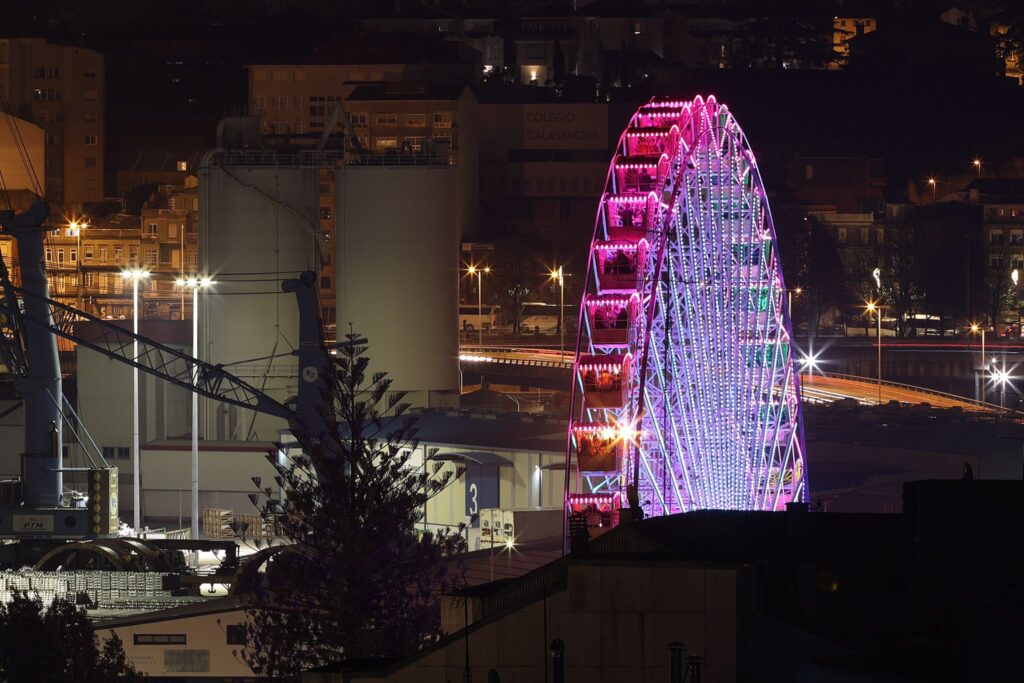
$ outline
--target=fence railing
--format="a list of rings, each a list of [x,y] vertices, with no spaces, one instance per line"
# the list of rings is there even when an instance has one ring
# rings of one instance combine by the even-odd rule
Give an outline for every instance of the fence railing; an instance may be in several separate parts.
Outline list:
[[[977,400],[950,393],[919,386],[885,380],[883,379],[881,383],[883,387],[896,388],[934,396],[974,406],[989,412],[1002,412],[1024,416],[1024,412],[990,403]],[[816,374],[837,379],[852,381],[872,385],[877,384],[877,380],[867,377],[820,371],[816,371]]]

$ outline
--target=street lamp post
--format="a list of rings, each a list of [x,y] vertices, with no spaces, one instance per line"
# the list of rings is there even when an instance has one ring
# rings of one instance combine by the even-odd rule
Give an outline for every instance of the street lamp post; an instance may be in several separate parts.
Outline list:
[[[980,179],[982,171],[982,163],[979,158],[975,158],[972,163],[975,167],[977,171],[977,175]]]
[[[199,429],[198,408],[198,393],[193,389],[192,395],[191,461],[191,538],[196,540],[200,537],[199,514],[199,459],[198,436]],[[191,289],[193,298],[192,354],[195,359],[199,360],[198,326],[199,296],[200,289],[205,289],[216,283],[208,277],[191,277],[178,279],[176,283],[179,287]],[[194,364],[191,372],[193,388],[198,383],[198,367]]]
[[[798,295],[802,294],[802,290],[801,286],[796,288],[787,290],[788,296],[788,312],[790,320],[790,325],[793,326],[792,317],[792,310],[793,296],[794,292]],[[795,335],[795,329],[794,332]]]
[[[81,237],[82,231],[89,227],[85,221],[71,220],[68,225],[69,231],[72,235],[76,236],[76,245],[75,258],[77,274],[77,283],[78,301],[77,303],[79,310],[83,310],[84,304],[84,297],[83,293],[84,289],[82,262]]]
[[[478,292],[478,343],[482,349],[483,331],[482,296],[482,274],[491,272],[489,267],[479,268],[474,265],[470,265],[467,270],[468,275],[477,275],[478,284],[477,288]]]
[[[972,324],[970,329],[972,333],[978,333],[980,329],[981,339],[981,378],[980,383],[981,385],[979,398],[983,403],[987,398],[986,384],[987,380],[985,349],[985,328],[976,324]]]
[[[881,383],[882,379],[881,320],[881,312],[883,307],[873,301],[869,301],[866,305],[868,313],[874,313],[877,321],[877,378],[878,404],[880,405],[882,401],[882,387]]]
[[[141,532],[140,458],[140,424],[139,401],[139,370],[137,366],[133,366],[133,441],[132,446],[133,468],[133,523],[136,536]],[[132,280],[133,286],[133,331],[137,338],[133,340],[133,360],[137,360],[139,355],[137,335],[139,334],[139,282],[149,277],[149,272],[138,268],[122,271],[123,278]]]
[[[550,279],[558,283],[560,292],[560,300],[558,321],[560,340],[560,354],[564,354],[564,278],[563,267],[560,266],[556,269],[552,269],[550,273]]]
[[[933,203],[935,200],[937,195],[936,180],[934,177],[928,179],[928,184],[930,185],[933,192]]]

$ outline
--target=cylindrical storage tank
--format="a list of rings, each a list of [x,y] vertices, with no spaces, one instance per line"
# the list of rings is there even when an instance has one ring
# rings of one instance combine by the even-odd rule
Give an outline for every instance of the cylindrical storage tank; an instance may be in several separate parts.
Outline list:
[[[215,150],[204,159],[199,172],[200,210],[200,275],[212,277],[216,282],[209,290],[200,290],[199,303],[200,358],[211,363],[232,363],[228,371],[283,403],[297,392],[297,359],[288,353],[299,347],[297,306],[293,294],[282,292],[281,281],[307,270],[319,271],[318,236],[318,166],[294,164],[270,151],[252,153]],[[206,422],[200,429],[209,439],[274,439],[283,421],[212,401],[206,401],[199,413]]]
[[[407,402],[424,407],[457,404],[459,384],[458,371],[458,189],[456,168],[450,166],[350,166],[339,169],[336,178],[336,232],[337,318],[339,339],[349,328],[368,338],[372,370],[389,372],[394,390],[408,391]]]

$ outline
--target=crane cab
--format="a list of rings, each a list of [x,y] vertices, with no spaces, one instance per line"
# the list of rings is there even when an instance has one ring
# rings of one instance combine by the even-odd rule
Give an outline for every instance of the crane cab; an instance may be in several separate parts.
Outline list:
[[[629,354],[608,354],[604,355],[589,355],[581,356],[578,366],[579,378],[583,386],[584,400],[584,408],[589,409],[622,408],[625,404],[629,381],[631,358]]]
[[[609,423],[594,423],[580,422],[573,425],[573,435],[576,448],[578,471],[586,473],[600,473],[617,471],[617,467],[621,453],[621,440],[615,426]]]
[[[637,242],[622,240],[597,241],[594,246],[594,251],[598,273],[598,288],[601,293],[632,293],[638,291],[647,249],[646,239]]]
[[[606,349],[628,347],[636,321],[639,301],[639,295],[635,293],[629,296],[615,295],[588,295],[586,299],[586,311],[590,327],[590,338],[595,347]]]

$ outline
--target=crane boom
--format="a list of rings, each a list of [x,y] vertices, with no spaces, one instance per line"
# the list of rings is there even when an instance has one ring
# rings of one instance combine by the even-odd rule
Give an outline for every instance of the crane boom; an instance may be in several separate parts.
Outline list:
[[[11,318],[44,328],[57,335],[191,391],[215,400],[282,418],[291,421],[295,416],[295,412],[218,366],[201,361],[185,353],[154,341],[67,305],[38,295],[7,282],[3,287],[22,300],[36,299],[48,304],[52,317],[52,325],[22,314],[20,310],[11,310],[10,298],[0,298],[0,318]],[[86,337],[75,332],[74,324],[83,321],[91,323],[97,335]],[[139,357],[133,357],[133,345],[137,340],[139,347]],[[196,381],[192,379],[194,370]]]

